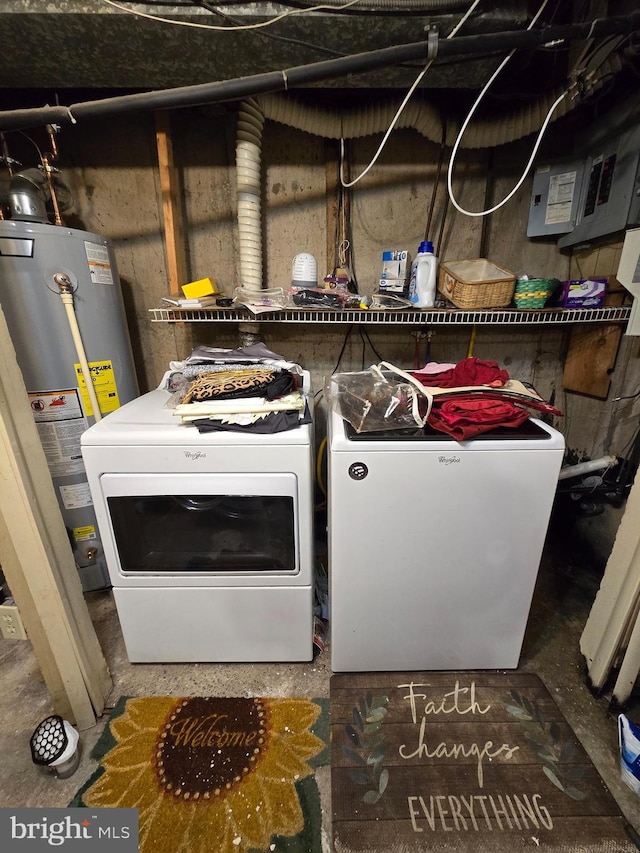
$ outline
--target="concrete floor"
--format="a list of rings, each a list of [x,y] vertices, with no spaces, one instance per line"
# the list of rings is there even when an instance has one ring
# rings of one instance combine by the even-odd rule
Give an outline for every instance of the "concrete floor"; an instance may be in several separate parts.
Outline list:
[[[631,824],[640,833],[640,799],[620,781],[615,717],[609,710],[607,696],[595,698],[586,686],[583,660],[578,648],[580,635],[600,580],[601,570],[594,570],[579,558],[572,558],[549,546],[545,551],[522,653],[521,669],[537,673],[545,683]],[[208,664],[194,665],[131,665],[127,659],[111,592],[89,593],[86,600],[115,683],[109,702],[110,707],[122,695],[203,695],[328,696],[331,671],[329,647],[312,663],[273,665]],[[28,739],[38,722],[53,711],[29,643],[0,639],[2,686],[0,702],[0,806],[65,806],[95,768],[88,756],[104,725],[105,719],[80,735],[83,752],[80,766],[72,778],[61,781],[48,770],[32,765]],[[329,767],[319,769],[317,775],[325,818],[325,851],[330,850],[330,809]],[[629,710],[630,717],[640,722],[640,696],[633,695]]]

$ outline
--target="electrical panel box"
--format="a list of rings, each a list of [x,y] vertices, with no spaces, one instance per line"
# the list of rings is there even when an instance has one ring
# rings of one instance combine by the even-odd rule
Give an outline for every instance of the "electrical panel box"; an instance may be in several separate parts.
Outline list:
[[[640,224],[640,99],[635,98],[608,116],[603,116],[599,123],[581,133],[574,156],[569,160],[542,164],[535,170],[527,235],[531,237],[562,234],[558,242],[560,248],[586,242]]]
[[[543,165],[537,169],[534,176],[527,236],[532,237],[557,234],[564,234],[557,243],[560,248],[592,240],[640,223],[640,125],[600,145],[586,159]]]
[[[534,176],[527,236],[531,237],[566,233],[572,230],[577,219],[578,205],[584,170],[584,162],[580,160],[576,161],[544,165],[537,169]]]

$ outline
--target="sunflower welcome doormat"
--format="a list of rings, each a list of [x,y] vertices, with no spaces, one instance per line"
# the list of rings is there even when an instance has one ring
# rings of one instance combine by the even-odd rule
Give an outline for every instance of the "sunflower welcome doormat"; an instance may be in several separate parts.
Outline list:
[[[100,764],[95,774],[80,790],[70,805],[92,807],[136,807],[139,811],[141,853],[246,853],[250,851],[285,851],[289,853],[321,853],[321,815],[319,794],[314,777],[314,768],[328,761],[328,712],[326,700],[263,698],[154,697],[123,699],[118,703],[92,755]]]
[[[455,853],[509,853],[522,850],[571,853],[638,853],[626,833],[624,818],[587,755],[537,675],[522,673],[481,672],[451,673],[412,673],[335,674],[331,680],[331,711],[333,840],[335,853],[406,853],[433,850]]]

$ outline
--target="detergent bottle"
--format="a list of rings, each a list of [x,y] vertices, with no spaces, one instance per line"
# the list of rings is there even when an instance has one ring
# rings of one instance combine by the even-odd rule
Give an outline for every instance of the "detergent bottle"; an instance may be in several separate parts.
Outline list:
[[[429,241],[422,241],[412,265],[408,294],[409,301],[417,308],[433,307],[435,302],[436,284],[437,259],[433,252],[433,244]]]

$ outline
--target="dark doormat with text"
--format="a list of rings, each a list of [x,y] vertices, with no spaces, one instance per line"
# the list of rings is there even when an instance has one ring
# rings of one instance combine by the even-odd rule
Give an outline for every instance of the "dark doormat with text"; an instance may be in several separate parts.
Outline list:
[[[586,753],[538,676],[520,672],[402,672],[336,674],[331,679],[332,793],[334,853],[437,851],[511,853],[519,850],[597,853],[636,853],[637,848],[628,835],[623,815]]]

